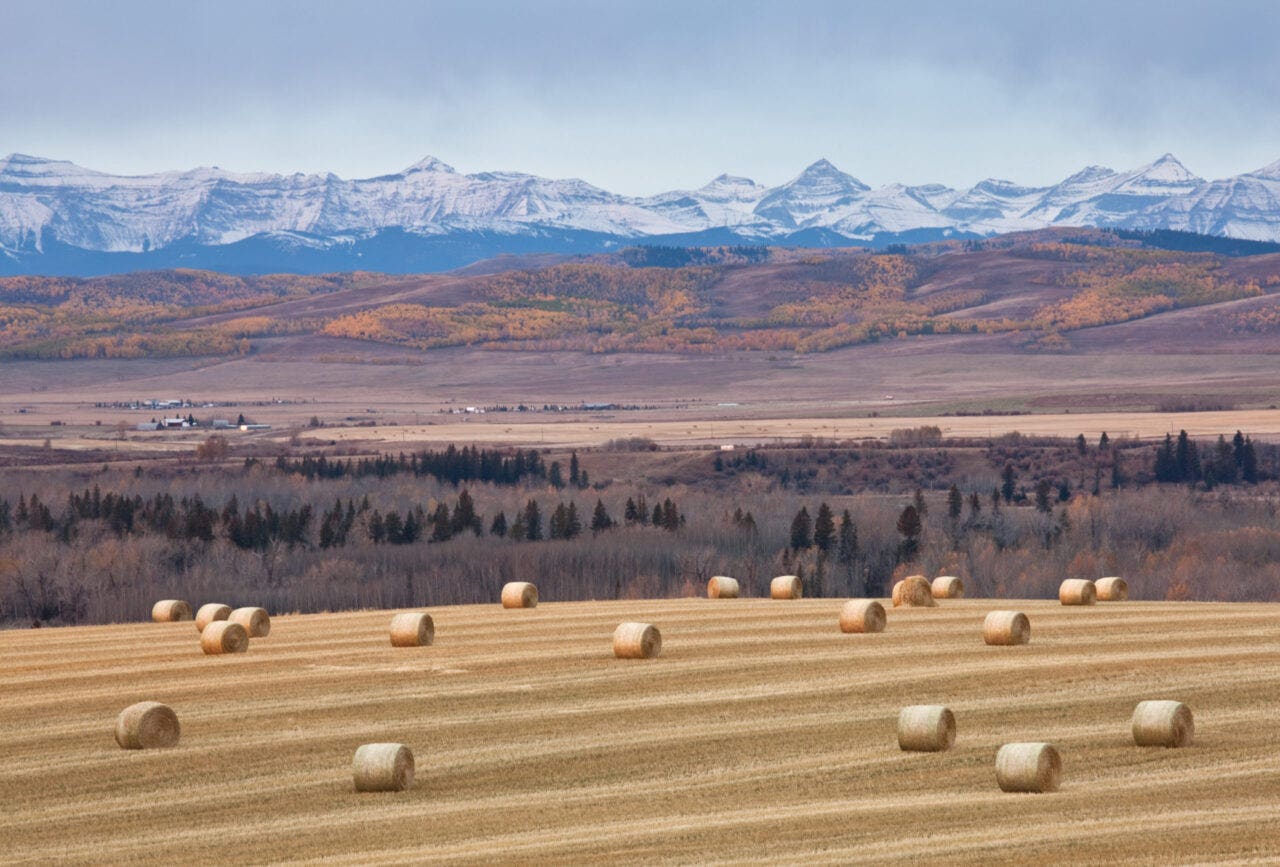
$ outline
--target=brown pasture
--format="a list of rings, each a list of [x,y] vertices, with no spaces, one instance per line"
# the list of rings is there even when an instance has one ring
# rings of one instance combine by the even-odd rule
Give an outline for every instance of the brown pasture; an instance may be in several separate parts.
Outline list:
[[[1280,606],[1261,604],[1131,603],[1065,609],[1055,601],[944,600],[937,609],[891,610],[885,633],[846,636],[836,625],[842,599],[544,603],[534,610],[506,611],[497,605],[432,609],[438,641],[428,648],[392,648],[386,640],[387,611],[276,617],[271,637],[234,656],[204,657],[187,622],[0,632],[0,740],[6,751],[0,770],[0,860],[114,864],[231,852],[252,862],[432,863],[632,861],[841,863],[875,861],[971,863],[1260,862],[1280,857],[1274,825],[1280,790]],[[1052,795],[1005,795],[995,786],[994,757],[1000,744],[1043,740],[1057,745],[1064,763],[1062,790]],[[406,793],[358,794],[352,789],[351,760],[357,745],[372,742],[404,742],[417,757],[417,785]],[[1195,713],[1196,744],[1181,750],[1133,747],[1129,717],[1140,699],[1183,700]],[[173,749],[124,751],[111,736],[118,711],[140,700],[161,700],[178,712],[183,738]],[[894,738],[901,706],[937,703],[954,710],[958,732],[953,750],[935,754],[903,753]],[[1031,616],[1034,637],[1027,647],[987,647],[980,636],[985,611],[1013,605]],[[663,631],[663,655],[652,661],[614,659],[609,638],[626,619],[652,622]]]

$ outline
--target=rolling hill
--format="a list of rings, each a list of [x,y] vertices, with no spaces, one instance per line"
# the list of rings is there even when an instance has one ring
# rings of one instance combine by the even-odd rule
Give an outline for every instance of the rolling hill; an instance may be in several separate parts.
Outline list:
[[[810,353],[912,337],[975,340],[993,336],[1017,352],[1067,352],[1098,347],[1097,328],[1112,327],[1107,345],[1142,345],[1124,335],[1145,329],[1208,349],[1267,348],[1280,326],[1280,253],[1237,256],[1149,248],[1140,241],[1092,230],[1057,230],[975,242],[934,244],[881,252],[728,247],[694,249],[639,248],[616,255],[554,260],[510,260],[513,270],[471,269],[453,274],[391,277],[364,272],[343,275],[238,277],[186,270],[88,279],[23,277],[0,279],[0,353],[9,358],[45,359],[247,355],[270,347],[274,338],[308,341],[340,341],[389,346],[414,352],[453,347],[507,350],[704,354],[737,350]]]

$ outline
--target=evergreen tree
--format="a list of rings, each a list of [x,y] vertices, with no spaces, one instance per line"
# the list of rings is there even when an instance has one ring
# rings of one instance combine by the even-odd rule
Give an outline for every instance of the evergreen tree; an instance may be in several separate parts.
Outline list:
[[[561,472],[560,464],[557,462],[552,462],[548,471],[548,481],[551,486],[558,490],[564,488],[564,483]]]
[[[1251,438],[1246,437],[1244,442],[1240,476],[1243,481],[1249,484],[1257,484],[1259,477],[1257,462],[1257,458]]]
[[[846,508],[842,513],[837,535],[837,562],[847,567],[851,567],[858,553],[858,542],[857,531],[850,513]]]
[[[896,525],[898,533],[903,537],[898,549],[900,561],[908,561],[913,560],[919,548],[919,537],[923,529],[918,512],[913,505],[907,505],[900,515]]]
[[[565,539],[572,539],[579,535],[582,531],[582,526],[575,502],[570,501],[567,511],[565,526]]]
[[[502,537],[506,536],[508,529],[507,520],[504,512],[500,510],[494,517],[490,526],[490,534],[497,537]]]
[[[453,524],[447,504],[441,501],[433,512],[431,519],[432,531],[429,541],[436,542],[443,542],[449,540],[453,534]]]
[[[1199,450],[1196,444],[1190,439],[1185,430],[1181,430],[1175,448],[1175,459],[1179,478],[1176,481],[1193,482],[1198,481],[1202,476]]]
[[[591,529],[594,534],[611,528],[613,523],[601,499],[598,499],[592,516],[591,525]]]
[[[537,502],[532,498],[527,501],[524,511],[524,538],[530,541],[539,541],[543,538],[541,514]]]
[[[1227,442],[1224,436],[1220,435],[1217,442],[1210,462],[1213,475],[1218,483],[1233,484],[1238,481],[1238,466],[1235,459],[1235,452],[1232,444]]]
[[[396,544],[401,544],[403,541],[404,524],[398,511],[389,511],[383,520],[383,528],[387,536],[388,543]]]
[[[1111,488],[1118,489],[1122,487],[1124,481],[1122,468],[1119,451],[1114,456],[1111,471]]]
[[[1175,482],[1181,480],[1178,464],[1175,455],[1173,440],[1171,434],[1166,434],[1165,440],[1157,449],[1155,454],[1153,470],[1154,479],[1158,482]]]
[[[1066,502],[1070,500],[1071,493],[1069,481],[1064,478],[1058,483],[1058,498],[1059,502]],[[1099,486],[1098,473],[1098,468],[1095,467],[1095,488]]]
[[[1232,452],[1234,462],[1238,470],[1243,468],[1245,443],[1245,438],[1241,431],[1237,430],[1232,440]]]
[[[576,487],[580,487],[580,466],[578,457],[575,450],[571,454],[569,476],[569,483]]]
[[[371,515],[368,521],[368,534],[371,541],[375,543],[382,543],[385,539],[385,530],[383,518],[379,511],[374,510]]]
[[[947,498],[948,516],[952,522],[958,522],[961,517],[963,506],[963,498],[961,493],[956,485],[952,484],[948,491]]]
[[[1078,453],[1082,456],[1086,455],[1087,451],[1087,444],[1083,432],[1077,436],[1076,442]]]
[[[667,531],[674,532],[684,523],[683,519],[673,501],[669,499],[664,499],[661,509],[661,521],[654,521]]]
[[[662,504],[656,504],[654,507],[650,523],[656,527],[662,527],[664,523],[664,514]]]
[[[512,540],[520,543],[526,539],[526,527],[524,518],[525,512],[521,509],[517,509],[509,531],[509,535]]]
[[[638,512],[636,504],[632,498],[628,497],[624,509],[624,519],[625,523],[630,524],[635,523],[638,519]]]
[[[1104,451],[1108,450],[1110,445],[1110,441],[1107,433],[1105,431],[1101,433],[1099,441],[1099,450]]]
[[[1011,503],[1016,491],[1016,472],[1011,462],[1007,462],[1002,472],[1002,483],[1000,491],[1006,503]]]
[[[474,502],[465,487],[460,493],[451,518],[450,527],[452,534],[456,535],[468,529],[474,530],[480,527],[480,519],[474,508]]]
[[[1037,482],[1035,489],[1035,506],[1037,511],[1048,514],[1051,510],[1050,495],[1052,488],[1052,483],[1047,479],[1042,479]]]
[[[549,521],[548,532],[549,539],[564,539],[568,538],[567,531],[567,510],[563,502],[558,504],[556,508],[553,512]]]
[[[812,523],[806,508],[802,506],[793,519],[790,530],[790,548],[795,551],[813,547]]]
[[[977,492],[975,491],[971,493],[969,500],[969,505],[970,519],[976,519],[981,512],[981,500]]]
[[[832,511],[824,501],[820,505],[814,521],[813,530],[813,540],[816,547],[825,554],[831,551],[836,539],[836,528]]]

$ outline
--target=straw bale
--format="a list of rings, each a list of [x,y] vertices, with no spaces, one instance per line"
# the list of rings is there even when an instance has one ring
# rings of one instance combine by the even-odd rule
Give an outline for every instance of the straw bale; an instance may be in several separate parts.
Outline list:
[[[118,716],[115,728],[115,739],[123,749],[146,749],[172,747],[179,743],[180,725],[176,714],[169,706],[153,701],[143,701],[125,708]]]
[[[390,639],[392,647],[404,647],[427,646],[432,644],[434,640],[434,625],[432,617],[424,613],[416,612],[407,612],[395,615],[391,621],[390,630]]]
[[[1024,613],[1006,610],[988,612],[983,625],[983,635],[985,643],[989,645],[1018,645],[1030,643],[1030,621]]]
[[[803,584],[801,579],[794,575],[784,575],[773,578],[770,585],[770,598],[777,600],[797,600],[803,597]]]
[[[180,600],[162,600],[155,603],[152,610],[152,620],[156,622],[172,622],[192,620],[192,608],[187,602]]]
[[[841,631],[845,633],[876,633],[884,631],[886,624],[886,613],[882,604],[876,600],[866,599],[854,599],[845,603],[841,610],[839,620]]]
[[[218,603],[208,603],[201,606],[196,613],[195,624],[198,631],[202,632],[209,623],[228,619],[232,611],[229,606]]]
[[[996,759],[996,772],[997,782],[1002,791],[1011,792],[1044,793],[1057,791],[1060,784],[1062,766],[1060,754],[1053,745],[1045,743],[1012,743],[1003,745],[999,750]]]
[[[1132,718],[1132,731],[1135,744],[1139,746],[1160,746],[1176,748],[1190,746],[1194,738],[1194,722],[1192,714],[1188,706],[1178,701],[1160,700],[1138,702]]]
[[[1126,601],[1128,597],[1128,585],[1126,580],[1120,577],[1111,576],[1102,578],[1095,582],[1097,601]]]
[[[723,598],[738,598],[740,593],[739,583],[736,579],[725,576],[713,576],[709,581],[707,587],[707,596],[712,599]]]
[[[1086,579],[1066,579],[1060,584],[1059,598],[1061,605],[1094,605],[1097,597],[1096,585],[1093,581]]]
[[[620,659],[649,659],[658,657],[661,653],[662,641],[659,630],[651,624],[632,622],[624,622],[617,627],[614,634],[613,644],[615,656]]]
[[[931,752],[947,750],[953,745],[956,733],[956,725],[954,715],[947,707],[938,705],[919,705],[904,707],[899,713],[897,730],[899,747],[904,751],[922,751]]]
[[[525,608],[535,608],[538,603],[538,591],[534,584],[527,582],[510,582],[504,585],[501,595],[501,602],[503,607],[508,609]]]
[[[892,593],[893,607],[936,607],[931,585],[923,575],[914,575],[903,579],[894,585]]]
[[[248,651],[249,635],[244,626],[231,620],[211,622],[202,632],[200,640],[202,649],[206,654],[242,653]]]
[[[372,743],[360,746],[354,754],[353,763],[354,788],[358,792],[404,791],[413,786],[415,766],[413,753],[406,745],[397,743]]]
[[[955,576],[937,576],[931,583],[931,595],[936,599],[958,599],[964,596],[964,588],[962,580]]]
[[[265,609],[258,607],[242,607],[232,611],[228,617],[230,621],[238,623],[244,627],[250,637],[255,638],[265,637],[269,635],[271,628],[270,617]]]

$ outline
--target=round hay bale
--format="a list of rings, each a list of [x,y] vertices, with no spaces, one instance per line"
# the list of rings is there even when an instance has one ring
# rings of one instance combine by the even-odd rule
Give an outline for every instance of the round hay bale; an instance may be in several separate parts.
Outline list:
[[[899,748],[904,751],[922,751],[931,752],[947,750],[954,744],[956,730],[954,714],[946,706],[930,705],[907,706],[900,711],[897,729]]]
[[[770,598],[777,600],[797,600],[803,597],[803,584],[801,579],[794,575],[784,575],[773,578],[770,585]]]
[[[1112,576],[1102,578],[1095,582],[1096,595],[1097,601],[1126,601],[1128,597],[1128,585],[1124,578]]]
[[[1062,605],[1094,605],[1097,597],[1096,585],[1093,581],[1086,579],[1067,579],[1061,583],[1059,593],[1059,600]]]
[[[903,579],[894,585],[892,593],[893,607],[936,607],[934,599],[931,585],[923,575],[914,575]]]
[[[1016,611],[1001,610],[989,612],[986,616],[983,626],[983,636],[986,644],[999,646],[1028,644],[1030,640],[1030,623],[1026,615]]]
[[[201,633],[201,647],[205,654],[211,654],[242,653],[247,651],[249,640],[248,631],[239,623],[229,620],[211,622]]]
[[[428,646],[434,642],[434,626],[433,619],[428,614],[417,612],[407,612],[395,615],[391,621],[390,630],[390,639],[392,647],[405,647]]]
[[[115,729],[115,739],[123,749],[147,749],[173,747],[179,742],[180,726],[176,713],[168,706],[155,701],[143,701],[125,708],[118,716]]]
[[[1139,746],[1161,746],[1175,748],[1190,746],[1194,738],[1194,721],[1190,709],[1179,701],[1156,700],[1137,703],[1132,720],[1132,731],[1135,744]]]
[[[191,620],[193,616],[191,606],[183,600],[162,600],[155,603],[152,610],[152,621],[157,622],[174,622]]]
[[[259,638],[268,636],[271,629],[270,617],[265,609],[258,607],[242,607],[232,611],[228,617],[230,621],[238,623],[244,627],[250,637]]]
[[[931,594],[934,599],[958,599],[963,597],[964,589],[962,580],[955,576],[937,576],[931,583]]]
[[[615,657],[622,659],[649,659],[658,657],[661,652],[662,641],[660,632],[656,627],[650,624],[631,622],[624,622],[617,627],[614,634],[613,643]]]
[[[538,603],[538,591],[534,584],[527,582],[509,582],[502,588],[501,599],[502,606],[507,609],[532,608],[536,607]]]
[[[996,759],[996,778],[1001,791],[1040,793],[1053,792],[1059,789],[1062,767],[1060,755],[1053,745],[1045,743],[1013,743],[1004,745],[999,749]]]
[[[707,596],[712,599],[723,598],[738,598],[740,593],[739,582],[734,578],[723,576],[714,576],[709,581],[707,587]]]
[[[357,792],[403,791],[412,787],[414,781],[415,765],[412,752],[406,745],[397,743],[373,743],[359,746],[353,757],[353,769],[354,787]]]
[[[884,631],[886,624],[886,613],[882,604],[876,600],[866,599],[855,599],[845,603],[840,612],[839,622],[841,631],[845,633],[878,633]]]
[[[232,611],[229,606],[218,603],[208,603],[201,606],[196,613],[195,622],[197,630],[202,632],[209,623],[228,619]]]

